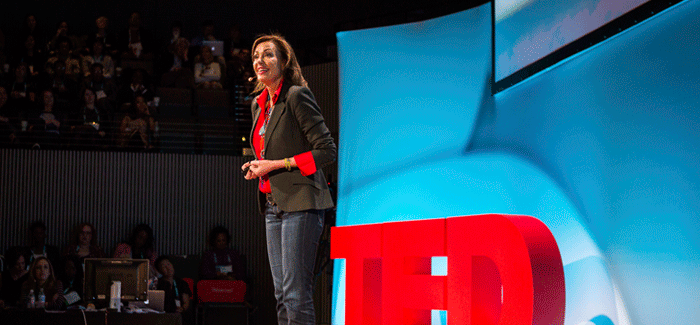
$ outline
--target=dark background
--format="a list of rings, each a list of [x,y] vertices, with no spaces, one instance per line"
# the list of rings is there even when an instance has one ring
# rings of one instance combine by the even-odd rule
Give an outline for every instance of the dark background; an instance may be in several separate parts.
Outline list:
[[[115,34],[126,28],[129,15],[135,10],[141,13],[143,26],[148,29],[158,44],[165,44],[169,39],[170,24],[176,19],[183,23],[183,36],[190,38],[199,34],[202,22],[209,19],[215,22],[217,39],[224,39],[231,24],[238,24],[245,39],[251,40],[260,33],[279,32],[286,36],[294,47],[303,65],[332,61],[336,60],[335,33],[339,31],[383,26],[424,20],[470,8],[488,1],[480,0],[467,0],[459,1],[437,0],[375,1],[368,0],[346,1],[327,1],[321,0],[299,1],[277,1],[206,0],[202,1],[181,0],[109,1],[81,0],[44,1],[29,0],[6,2],[0,6],[0,25],[9,43],[14,33],[20,30],[26,15],[31,13],[36,16],[39,28],[47,35],[53,35],[59,22],[65,19],[69,24],[69,33],[79,35],[91,34],[95,27],[95,18],[105,15],[110,21],[108,30]]]

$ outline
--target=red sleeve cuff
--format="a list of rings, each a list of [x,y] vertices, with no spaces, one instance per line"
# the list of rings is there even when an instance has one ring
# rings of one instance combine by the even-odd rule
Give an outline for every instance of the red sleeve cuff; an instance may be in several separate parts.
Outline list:
[[[310,151],[294,156],[295,161],[300,171],[303,176],[308,176],[313,174],[317,171],[316,166],[313,156]]]

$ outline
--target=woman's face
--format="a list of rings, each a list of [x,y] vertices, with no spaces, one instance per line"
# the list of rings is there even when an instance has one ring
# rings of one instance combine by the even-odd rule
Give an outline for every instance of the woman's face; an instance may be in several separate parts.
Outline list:
[[[58,29],[60,31],[61,35],[66,35],[68,30],[68,23],[64,21],[60,23]]]
[[[26,264],[24,256],[20,255],[13,266],[14,271],[17,272],[21,272],[26,269]]]
[[[159,270],[161,271],[162,275],[166,277],[170,277],[174,276],[174,268],[171,262],[166,259],[165,259],[163,260],[162,260],[158,266],[159,266]]]
[[[38,261],[36,266],[35,267],[34,272],[34,276],[37,281],[41,283],[45,282],[49,277],[51,273],[49,263],[46,259],[41,259],[43,260]]]
[[[90,245],[91,239],[92,241],[93,232],[91,227],[87,225],[83,226],[79,235],[79,239],[80,243],[81,246]],[[86,98],[88,93],[93,93],[90,91],[86,91]],[[94,93],[93,96],[93,101],[94,99]]]
[[[218,233],[215,240],[215,245],[216,249],[223,249],[227,247],[228,245],[226,237],[226,235],[222,233]]]
[[[258,44],[256,47],[252,56],[254,70],[258,80],[267,86],[272,85],[277,82],[282,78],[282,69],[284,63],[280,57],[280,52],[272,41],[267,41]]]
[[[96,21],[96,25],[98,29],[105,29],[107,28],[108,20],[106,17],[99,17]]]
[[[35,27],[36,29],[36,20],[35,16],[31,15],[27,17],[26,22],[28,27],[33,30]]]

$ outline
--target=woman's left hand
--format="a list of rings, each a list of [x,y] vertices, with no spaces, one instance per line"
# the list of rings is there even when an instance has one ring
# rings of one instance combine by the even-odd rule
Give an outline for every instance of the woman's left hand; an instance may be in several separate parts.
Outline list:
[[[248,166],[250,168],[244,177],[249,180],[254,178],[258,178],[267,174],[270,172],[280,168],[276,162],[271,160],[254,160],[244,164],[241,169],[245,170]]]

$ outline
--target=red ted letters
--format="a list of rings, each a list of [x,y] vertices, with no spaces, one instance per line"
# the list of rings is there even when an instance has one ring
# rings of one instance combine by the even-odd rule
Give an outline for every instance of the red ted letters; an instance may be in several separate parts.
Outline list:
[[[447,325],[476,324],[499,325],[509,324],[558,325],[564,323],[565,293],[563,265],[556,241],[547,227],[535,217],[490,214],[439,219],[352,226],[334,227],[331,231],[331,258],[346,258],[345,320],[347,325],[372,324],[393,325],[430,324],[430,310],[447,310]],[[431,276],[431,260],[432,256],[447,256],[447,276]]]

